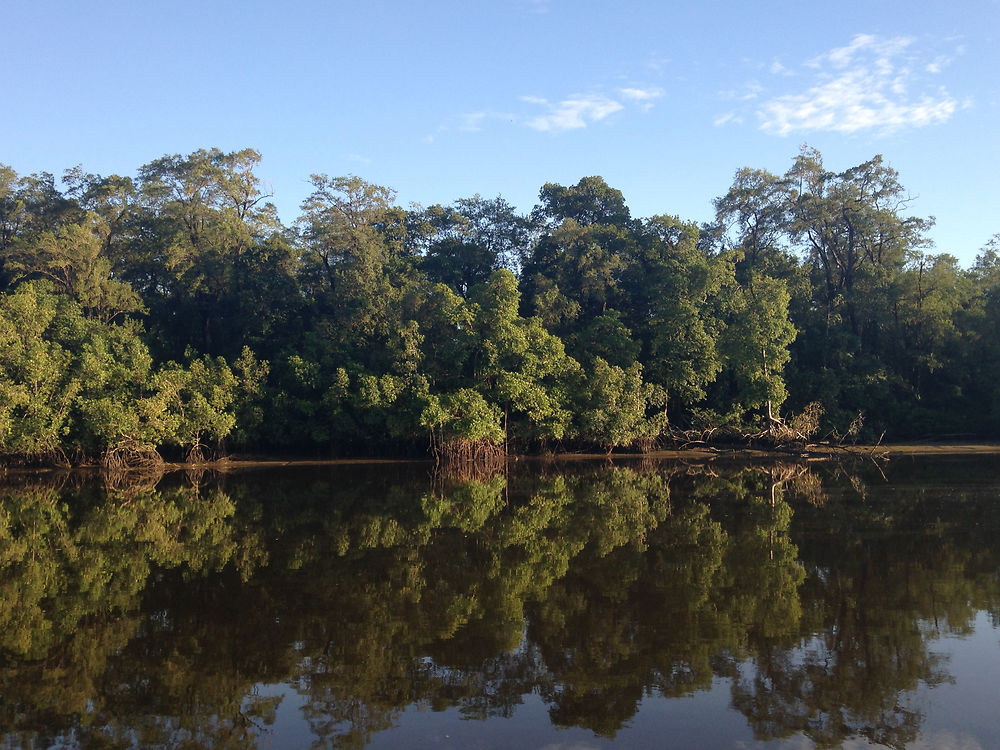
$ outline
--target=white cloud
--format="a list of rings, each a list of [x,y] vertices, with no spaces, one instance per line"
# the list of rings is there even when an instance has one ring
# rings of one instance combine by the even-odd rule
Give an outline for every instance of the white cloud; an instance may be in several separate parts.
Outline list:
[[[559,101],[553,101],[539,96],[527,95],[518,98],[535,113],[521,113],[490,111],[469,112],[458,116],[447,126],[442,126],[438,131],[478,132],[499,121],[528,127],[537,131],[555,133],[585,128],[589,125],[604,120],[627,107],[647,111],[653,107],[656,100],[664,96],[663,90],[653,87],[633,87],[619,88],[614,96],[598,93],[582,95],[575,94]]]
[[[751,101],[757,99],[764,90],[763,86],[756,81],[751,81],[743,86],[741,90],[731,89],[718,92],[719,97],[726,100],[739,101]]]
[[[458,129],[467,132],[476,132],[482,129],[483,122],[487,117],[489,113],[483,112],[466,113],[461,116]]]
[[[624,109],[624,105],[620,102],[602,95],[573,96],[554,104],[536,97],[522,97],[523,101],[545,107],[549,110],[546,114],[530,118],[524,123],[530,128],[544,132],[556,132],[584,128],[590,123],[602,120],[615,113]]]
[[[960,106],[942,85],[931,89],[916,71],[933,72],[929,68],[944,64],[938,60],[922,65],[917,64],[917,55],[910,52],[914,40],[904,37],[884,39],[871,35],[859,34],[847,46],[836,48],[809,61],[806,66],[817,70],[812,86],[803,92],[782,95],[764,102],[757,111],[762,131],[783,136],[795,132],[824,130],[845,133],[867,130],[893,131],[909,127],[922,127],[947,121]]]
[[[712,122],[715,127],[720,127],[728,123],[741,124],[744,120],[734,112],[728,112],[719,116]]]
[[[646,89],[638,88],[624,88],[619,90],[619,94],[626,100],[638,103],[644,110],[648,110],[653,106],[653,102],[664,95],[663,89],[655,88],[650,88]]]

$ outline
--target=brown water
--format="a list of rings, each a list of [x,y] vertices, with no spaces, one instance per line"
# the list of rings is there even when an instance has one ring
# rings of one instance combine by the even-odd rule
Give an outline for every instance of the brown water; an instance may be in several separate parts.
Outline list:
[[[1000,682],[1000,466],[996,457],[918,457],[822,466],[641,463],[522,466],[501,477],[433,477],[425,465],[343,466],[165,478],[156,483],[109,490],[64,478],[59,485],[20,481],[0,486],[0,747],[361,747],[678,748],[837,747],[991,748],[1000,746],[996,690]]]

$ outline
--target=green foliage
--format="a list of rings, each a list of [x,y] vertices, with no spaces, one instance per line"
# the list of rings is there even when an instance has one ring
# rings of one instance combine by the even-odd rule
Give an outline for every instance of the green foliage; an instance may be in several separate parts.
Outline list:
[[[185,368],[172,362],[166,364],[153,379],[154,394],[144,401],[145,408],[155,415],[154,420],[161,430],[161,440],[181,447],[189,461],[202,459],[204,450],[216,448],[237,424],[232,408],[241,384],[224,359],[204,357],[191,360]]]
[[[735,398],[739,409],[745,412],[763,411],[762,415],[769,421],[776,420],[781,406],[787,396],[782,372],[790,359],[789,347],[797,333],[788,316],[789,295],[783,281],[764,276],[750,279],[746,286],[735,287],[729,302],[731,318],[729,324],[720,337],[719,348],[725,358],[725,367],[731,374],[735,384]]]
[[[633,330],[642,332],[647,376],[666,390],[668,396],[682,404],[692,405],[705,397],[707,385],[713,382],[722,366],[716,343],[721,324],[717,301],[725,284],[730,283],[732,269],[723,258],[709,257],[699,246],[700,233],[696,225],[668,216],[657,216],[645,223],[635,264],[629,270],[627,284],[636,317],[631,323]]]
[[[283,240],[273,205],[254,171],[261,158],[252,148],[228,154],[214,148],[185,155],[164,156],[140,168],[138,183],[141,205],[133,222],[139,224],[141,231],[132,244],[139,262],[132,261],[127,277],[149,302],[152,330],[167,357],[179,358],[189,345],[208,354],[236,358],[244,345],[260,345],[265,336],[284,333],[287,319],[298,308],[294,254],[291,245]]]
[[[73,371],[73,353],[61,345],[60,325],[75,322],[60,316],[72,303],[47,291],[42,284],[23,284],[15,291],[0,298],[0,453],[33,460],[63,456],[70,429],[73,403],[83,384]]]
[[[237,408],[248,406],[259,392],[268,368],[246,350],[237,364],[237,374],[220,358],[193,358],[186,367],[170,362],[156,370],[148,349],[142,341],[137,323],[116,324],[89,317],[76,301],[41,282],[27,282],[0,298],[0,421],[0,453],[16,459],[67,461],[70,456],[96,458],[126,447],[155,455],[156,447],[175,444],[194,456],[207,440],[216,446],[235,426]]]
[[[534,211],[522,216],[504,199],[469,198],[427,208],[398,206],[394,190],[354,177],[315,175],[294,227],[283,227],[258,175],[259,152],[209,150],[161,157],[141,167],[135,178],[67,170],[60,188],[52,174],[20,175],[0,165],[0,453],[12,460],[84,460],[135,450],[152,460],[159,448],[195,458],[226,447],[316,453],[425,453],[428,433],[529,450],[569,447],[650,447],[658,435],[699,428],[775,425],[784,406],[794,411],[819,401],[825,422],[819,433],[842,430],[863,411],[866,438],[969,432],[992,437],[1000,428],[997,249],[993,242],[970,270],[960,268],[952,256],[927,252],[929,221],[906,215],[907,195],[896,172],[879,156],[839,172],[826,169],[818,152],[804,148],[784,176],[744,167],[715,205],[714,223],[701,226],[672,215],[632,218],[622,193],[595,176],[568,186],[545,184]]]
[[[111,261],[104,252],[104,240],[109,229],[92,214],[85,223],[65,225],[56,231],[43,231],[30,243],[10,255],[7,266],[15,282],[24,278],[43,278],[51,280],[59,290],[72,297],[92,316],[107,321],[129,314],[144,311],[140,298],[129,285],[113,277]]]
[[[599,357],[594,360],[592,370],[587,374],[584,401],[579,410],[579,437],[588,443],[601,446],[609,453],[616,447],[632,447],[638,444],[651,446],[666,426],[664,409],[665,405],[665,394],[662,388],[643,382],[641,364],[633,363],[626,371],[616,365],[610,365]]]
[[[473,299],[475,314],[473,326],[478,338],[473,356],[474,379],[479,383],[485,397],[501,408],[517,436],[527,440],[559,440],[566,434],[571,418],[568,406],[567,378],[579,368],[578,363],[566,354],[562,341],[545,329],[537,318],[524,318],[519,315],[520,294],[514,274],[502,269],[493,273],[489,283],[477,289]]]
[[[499,408],[486,402],[477,391],[470,389],[461,389],[455,392],[445,394],[441,397],[431,396],[428,405],[421,414],[421,425],[429,429],[434,436],[444,444],[454,441],[483,442],[497,445],[503,441],[504,435],[501,425],[502,414]]]

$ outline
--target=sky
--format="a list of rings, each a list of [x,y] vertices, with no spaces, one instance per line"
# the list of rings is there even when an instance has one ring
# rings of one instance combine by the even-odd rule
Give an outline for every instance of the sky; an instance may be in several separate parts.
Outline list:
[[[819,150],[827,169],[840,172],[882,154],[910,195],[908,215],[936,218],[933,252],[951,252],[967,267],[1000,226],[1000,0],[934,1],[843,0],[838,2],[712,0],[684,3],[619,0],[495,0],[215,2],[5,0],[0,18],[0,161],[22,174],[63,171],[78,164],[90,173],[131,175],[157,157],[215,147],[231,152],[251,146],[264,156],[258,170],[286,224],[296,220],[312,174],[353,175],[396,190],[399,205],[449,203],[461,198],[501,196],[523,211],[531,210],[544,183],[574,184],[584,176],[598,175],[623,193],[634,217],[670,214],[701,222],[714,218],[713,200],[725,194],[741,166],[785,173],[803,145]]]

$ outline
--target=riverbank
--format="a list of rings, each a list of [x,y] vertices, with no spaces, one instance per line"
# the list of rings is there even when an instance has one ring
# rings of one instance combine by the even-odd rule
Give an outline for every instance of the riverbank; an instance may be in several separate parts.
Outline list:
[[[508,463],[559,462],[564,463],[599,461],[614,462],[655,461],[710,461],[718,459],[756,461],[826,461],[844,458],[867,458],[890,459],[895,456],[1000,455],[1000,443],[903,443],[893,444],[840,446],[823,444],[810,445],[801,450],[787,451],[731,446],[700,446],[682,449],[662,450],[645,453],[556,453],[541,455],[517,455],[508,458]],[[292,457],[245,456],[238,454],[220,459],[195,463],[167,462],[136,473],[168,473],[178,471],[211,471],[223,473],[262,468],[335,466],[342,465],[372,465],[433,464],[433,459],[347,458],[311,459]],[[73,467],[0,467],[0,482],[4,476],[74,472],[99,472],[95,466]]]

